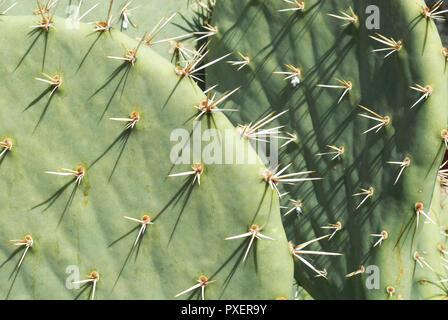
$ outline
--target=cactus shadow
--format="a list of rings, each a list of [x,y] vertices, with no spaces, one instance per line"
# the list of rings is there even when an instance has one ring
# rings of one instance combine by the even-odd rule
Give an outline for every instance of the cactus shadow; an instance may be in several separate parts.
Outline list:
[[[127,145],[129,139],[132,133],[132,131],[130,130],[125,130],[122,134],[117,142],[120,141],[121,145],[120,146],[119,153],[114,164],[114,166],[108,179],[108,182],[110,182],[115,172],[119,162],[122,156]]]
[[[182,20],[183,24],[174,23],[172,24],[185,32],[191,34],[191,37],[182,38],[184,40],[188,40],[193,38],[197,39],[194,41],[197,42],[196,49],[200,47],[202,43],[198,39],[204,35],[199,34],[195,34],[195,32],[205,32],[209,31],[204,28],[205,23],[208,22],[211,17],[211,14],[207,14],[205,10],[196,11],[194,16],[191,18],[184,17],[186,16],[180,12],[178,14]],[[202,41],[205,42],[206,40]]]
[[[448,287],[445,283],[447,282],[439,282],[439,283],[428,280],[427,280],[424,282],[440,289],[443,293],[439,294],[435,294],[431,296],[425,298],[425,300],[434,300],[432,299],[445,300],[448,296]],[[441,281],[445,280],[440,274],[436,274],[437,278]],[[414,269],[415,271],[415,266]]]
[[[76,182],[76,178],[75,178],[70,181],[57,190],[56,192],[47,199],[33,207],[30,209],[32,210],[36,209],[45,205],[48,205],[43,209],[42,213],[48,210],[62,195],[65,191],[70,185],[74,184],[73,188],[66,203],[65,204],[57,225],[58,226],[60,225],[64,217],[69,210],[72,204],[79,186]]]
[[[444,159],[443,157],[447,149],[443,141],[437,153],[432,162],[430,167],[428,167],[428,169],[426,173],[426,177],[428,177],[431,172],[433,167],[437,164],[438,169],[443,163]],[[440,162],[440,159],[442,159],[442,162]],[[1,165],[1,161],[0,163]]]
[[[192,292],[188,297],[187,300],[193,300],[195,298],[196,298],[195,300],[201,300],[201,288],[198,288]]]
[[[51,94],[43,109],[39,118],[33,130],[33,133],[35,133],[40,124],[44,118],[47,112],[53,98],[56,93],[55,91],[54,94]],[[52,87],[48,87],[48,88],[44,90],[41,94],[28,104],[28,106],[22,111],[24,112],[28,110],[39,102],[47,93],[51,92],[54,88]]]
[[[242,263],[244,256],[251,239],[248,237],[235,249],[227,259],[212,275],[210,279],[216,277],[237,255],[237,258],[226,277],[223,284],[222,291],[219,297],[221,299],[241,263]],[[255,272],[256,273],[258,272],[257,251],[258,242],[254,240],[251,250],[248,254],[247,259],[252,251],[253,257]],[[258,214],[262,204],[269,189],[269,186],[266,185],[265,191],[264,191],[262,199],[256,210],[256,214],[252,220],[251,224],[253,224]],[[269,214],[267,220],[264,225],[268,223],[272,209],[272,196],[271,201]]]
[[[205,9],[201,7],[200,10],[194,12],[193,17],[189,19],[185,17],[182,13],[178,13],[182,20],[185,25],[174,23],[172,24],[185,32],[192,34],[191,37],[185,38],[184,37],[184,41],[195,37],[196,46],[195,44],[195,49],[199,49],[207,40],[206,38],[200,39],[204,34],[197,34],[197,32],[207,32],[208,30],[204,28],[205,23],[210,21],[211,17],[211,13],[209,14]],[[205,73],[198,77],[202,80],[196,83],[203,90],[205,90],[205,80],[206,76]],[[177,57],[176,62],[177,64],[179,61],[179,57]],[[173,60],[174,54],[173,56],[171,60]]]
[[[184,183],[174,195],[168,202],[156,215],[153,220],[154,222],[161,216],[165,213],[167,209],[171,207],[175,208],[184,197],[183,203],[182,201],[181,207],[168,241],[168,245],[170,244],[173,238],[178,225],[190,198],[194,188],[193,180],[194,182],[194,175],[186,178]]]
[[[44,201],[31,208],[31,210],[35,209],[42,206],[46,204],[48,204],[48,206],[44,209],[43,213],[44,212],[50,208],[54,203],[63,193],[75,180],[76,179],[72,179],[72,180],[68,182],[55,192],[54,194]]]
[[[173,88],[170,92],[167,98],[162,106],[162,109],[163,111],[171,99],[175,92],[178,87],[183,79],[184,79],[184,77],[180,77]],[[190,81],[194,82],[193,81],[188,77]]]
[[[184,17],[186,16],[180,12],[178,13],[181,18],[185,24],[185,25],[174,23],[172,24],[184,31],[188,33],[207,31],[204,27],[205,23],[208,22],[211,17],[212,14],[203,8],[201,6],[198,10],[194,12],[194,16],[191,18]],[[201,37],[201,35],[191,35],[197,38]]]
[[[24,112],[31,108],[32,107],[36,104],[45,96],[53,90],[53,88],[51,86],[46,89],[33,100],[29,103],[23,111]]]
[[[256,1],[252,0],[249,1],[247,1],[247,3],[239,15],[234,21],[238,21],[240,23],[235,23],[229,28],[226,31],[222,36],[222,40],[225,44],[227,42],[225,41],[230,41],[230,35],[232,35],[233,30],[239,28],[237,27],[241,27],[241,22],[245,22],[246,26],[245,30],[241,33],[245,34],[250,27],[252,23],[256,20],[256,18],[259,13],[256,14],[254,18],[252,18],[249,22],[247,19],[247,14],[252,6],[257,5]],[[238,46],[238,42],[234,45]],[[259,11],[263,10],[260,7]],[[264,6],[264,3],[260,4]]]
[[[230,283],[230,282],[238,268],[244,256],[244,250],[245,244],[247,245],[250,240],[251,239],[245,239],[230,255],[218,269],[211,275],[210,279],[212,279],[216,277],[235,257],[237,257],[235,262],[232,266],[223,283],[222,291],[219,297],[219,299],[224,295],[225,291]]]
[[[78,185],[79,184],[75,183],[72,191],[65,205],[58,222],[58,226],[60,225],[64,217],[69,210],[69,209],[71,206],[75,197],[76,193],[78,189]]]
[[[133,65],[125,61],[112,72],[106,80],[104,84],[95,91],[88,99],[89,100],[91,99],[112,83],[114,79],[118,77],[122,73],[123,73],[119,79],[118,83],[113,90],[100,117],[99,121],[102,119],[112,103],[117,93],[120,89],[120,85],[122,87],[120,97],[121,98],[124,92],[129,74]]]
[[[12,278],[12,281],[7,293],[5,300],[8,300],[13,288],[18,275],[21,269],[21,265],[19,268],[19,264],[20,260],[17,262],[8,279],[11,280]],[[0,270],[2,268],[18,254],[25,249],[22,247],[18,247],[10,254],[0,266]]]
[[[135,250],[136,254],[135,261],[136,261],[138,255],[138,251],[140,247],[140,244],[145,234],[146,233],[143,233],[140,238],[137,244],[137,246],[133,244],[126,257],[118,274],[113,286],[112,287],[111,292],[113,292],[122,274],[123,273],[128,262]],[[138,227],[140,226],[136,226],[126,233],[115,240],[111,243],[109,244],[108,248],[112,247],[114,245],[122,240],[126,238],[140,228]]]
[[[79,72],[85,62],[93,49],[103,34],[101,31],[89,47],[87,51],[83,57],[76,71],[76,73]],[[90,35],[94,34],[95,33],[91,33]]]
[[[306,13],[301,12],[297,12],[289,17],[279,31],[271,35],[274,40],[260,50],[253,58],[254,60],[259,56],[263,55],[257,68],[253,70],[250,76],[247,80],[247,85],[249,85],[256,79],[258,74],[263,70],[271,57],[276,55],[279,61],[283,61],[288,52],[288,50],[282,53],[282,55],[278,54],[280,48],[284,47],[282,43],[285,37],[290,34],[291,28],[294,28],[294,24],[306,17],[306,21],[302,27],[298,32],[299,36],[305,34],[305,31],[310,28],[321,9],[321,0],[311,6]],[[263,87],[263,91],[266,95],[269,101],[277,101],[277,94],[273,92],[271,87],[269,85],[270,81],[259,81],[259,84]],[[270,16],[270,12],[264,8],[266,10],[260,9],[267,17],[269,20]],[[227,33],[231,31],[235,27],[239,25],[237,23],[227,31],[223,38],[224,39]],[[243,32],[244,35],[247,32],[248,28],[252,22],[251,21]]]
[[[415,18],[410,21],[408,25],[410,33],[412,30],[413,32],[413,30],[418,24],[419,23],[424,19],[426,19],[421,15],[416,16]]]
[[[431,25],[429,19],[426,19],[425,31],[425,35],[423,44],[422,49],[422,54],[424,53],[426,46],[428,38],[429,30],[429,29]]]
[[[0,263],[0,269],[2,268],[18,254],[23,248],[22,248],[19,247],[15,249],[2,263],[1,265]]]
[[[28,32],[27,37],[30,38],[34,35],[36,35],[34,39],[23,55],[20,59],[14,70],[15,71],[21,66],[25,59],[29,54],[32,50],[41,36],[44,35],[46,39],[45,38],[44,56],[43,60],[42,69],[43,70],[46,52],[46,48],[48,40],[48,34],[45,30],[37,28]]]
[[[432,25],[430,19],[427,19],[421,15],[417,16],[417,17],[410,21],[409,26],[411,32],[422,20],[425,20],[425,34],[422,49],[422,54],[424,53],[428,39],[429,29]],[[409,31],[408,36],[410,33]]]
[[[183,190],[181,195],[174,201],[173,206],[174,207],[175,207],[182,197],[184,192],[185,193],[184,200],[180,209],[172,231],[169,237],[168,244],[168,246],[171,242],[173,238],[178,225],[190,198],[194,188],[194,186],[193,182],[194,176],[187,178],[184,184],[181,188],[180,190]]]
[[[5,300],[8,300],[13,288],[17,278],[18,274],[20,270],[21,269],[15,269],[11,274],[9,278],[10,280],[12,276],[13,278],[11,284],[8,290],[7,294],[5,298]]]
[[[260,211],[266,197],[269,189],[269,185],[267,183],[266,185],[263,194],[258,204],[251,222],[252,225],[255,221]],[[263,224],[265,225],[268,223],[272,209],[272,201],[273,197],[271,197],[270,208],[270,209],[266,222]],[[272,193],[271,194],[272,196]]]
[[[79,292],[74,298],[74,300],[78,300],[89,287],[90,287],[89,298],[93,291],[93,288],[91,284],[92,283],[86,283],[82,285]]]
[[[108,246],[108,248],[112,247],[113,246],[122,240],[123,240],[131,234],[140,227],[137,226],[133,228],[132,229],[121,236],[115,240],[111,242]]]
[[[6,156],[7,158],[7,153],[8,153],[7,151],[6,154],[5,154],[1,157],[0,158],[0,169],[3,163],[3,161],[5,161]]]
[[[118,155],[108,179],[108,182],[110,182],[115,172],[119,162],[122,156],[127,145],[129,139],[132,133],[132,129],[125,129],[125,130],[121,132],[117,138],[109,145],[103,153],[94,160],[88,168],[89,169],[91,168],[103,158],[118,142],[119,146],[119,150]]]
[[[414,240],[417,232],[417,227],[413,228],[412,227],[413,224],[416,223],[416,218],[417,218],[416,214],[414,215],[412,215],[412,216],[404,226],[403,224],[401,228],[399,231],[396,243],[395,242],[394,248],[398,247],[399,246],[406,241],[409,236],[411,237],[411,242],[409,246],[409,247],[411,251],[410,253],[412,254],[412,249],[414,244]]]

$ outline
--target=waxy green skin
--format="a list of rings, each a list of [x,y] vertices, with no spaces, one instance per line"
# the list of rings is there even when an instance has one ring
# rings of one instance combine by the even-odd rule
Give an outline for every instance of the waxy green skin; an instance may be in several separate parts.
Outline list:
[[[283,219],[288,238],[294,245],[328,233],[322,226],[341,221],[343,228],[329,241],[323,240],[313,247],[317,250],[344,253],[343,257],[313,257],[312,264],[320,269],[327,268],[328,280],[318,277],[300,261],[295,260],[295,278],[314,298],[331,299],[387,299],[386,287],[390,285],[397,289],[393,299],[426,299],[445,295],[444,290],[434,285],[421,286],[418,280],[423,278],[436,283],[440,278],[428,269],[420,270],[413,258],[413,252],[434,252],[440,239],[432,224],[424,224],[425,218],[421,216],[418,231],[416,225],[414,203],[423,202],[426,213],[430,207],[438,170],[444,151],[440,133],[447,123],[447,89],[446,60],[441,53],[442,46],[435,24],[421,17],[419,5],[424,5],[424,1],[306,1],[305,12],[277,12],[290,6],[282,1],[245,1],[231,0],[217,3],[212,22],[220,31],[212,43],[211,59],[220,56],[222,52],[239,51],[251,59],[250,64],[236,73],[234,66],[222,64],[214,66],[208,72],[207,82],[210,86],[219,83],[222,91],[240,85],[244,88],[232,97],[232,101],[241,108],[241,112],[230,116],[232,123],[249,123],[272,111],[291,110],[275,124],[287,125],[285,130],[297,134],[299,140],[280,150],[280,161],[285,164],[293,162],[294,171],[313,170],[326,180],[302,183],[298,186],[285,186],[289,193],[281,204],[290,206],[288,198],[303,200],[303,214],[300,218],[292,213]],[[373,53],[369,51],[386,46],[368,38],[376,32],[403,42],[403,49],[384,60],[385,52]],[[377,122],[357,116],[363,112],[358,103],[384,116],[391,116],[391,123],[378,133],[361,134]],[[367,289],[368,273],[349,278],[344,277],[361,266],[376,265],[380,271],[380,289]],[[274,71],[287,71],[285,64],[297,65],[302,71],[301,84],[295,88]],[[353,88],[341,103],[337,102],[343,90],[320,88],[316,84],[337,84],[335,77],[353,82]],[[328,13],[339,14],[338,9],[347,12],[350,4],[359,17],[359,24],[342,27],[343,21],[330,17]],[[380,30],[368,30],[365,24],[368,17],[365,13],[368,5],[377,5],[380,15]],[[410,111],[410,107],[422,95],[408,88],[415,83],[432,86],[434,93]],[[331,156],[317,157],[316,153],[327,152],[326,144],[346,147],[342,159],[330,161]],[[407,156],[411,158],[411,164],[404,172],[397,184],[393,186],[399,167],[385,161],[401,161]],[[359,189],[374,187],[374,197],[355,210],[362,197],[352,197]],[[390,236],[379,247],[371,248],[378,238],[368,236],[386,230]],[[437,259],[429,258],[436,273],[445,274],[439,255]]]
[[[203,31],[194,29],[196,26],[195,21],[201,21],[207,12],[193,5],[193,1],[189,0],[133,0],[127,9],[135,9],[130,11],[130,19],[136,26],[129,25],[125,30],[122,25],[122,19],[113,25],[113,28],[122,32],[135,39],[142,37],[145,33],[149,33],[163,17],[167,18],[177,12],[177,16],[158,34],[154,41],[166,39],[186,34],[192,31]],[[82,15],[95,5],[100,4],[81,20],[85,23],[99,21],[104,21],[107,15],[109,4],[109,0],[83,0],[80,9],[80,15]],[[17,15],[27,16],[32,14],[34,10],[38,8],[35,0],[11,0],[5,5],[5,9],[10,4],[17,2],[17,5],[8,12],[8,15]],[[59,0],[55,12],[56,16],[62,17],[72,21],[80,2],[80,0]],[[172,55],[169,43],[155,44],[152,48],[166,59],[171,59]],[[120,10],[130,0],[114,0],[111,12],[114,21],[116,21],[120,15]],[[195,48],[194,36],[185,40],[184,45],[191,49]],[[95,37],[89,37],[91,42]],[[39,0],[41,3],[47,1]]]
[[[292,285],[293,267],[280,217],[277,197],[261,179],[262,164],[225,165],[207,164],[199,186],[182,177],[167,177],[171,173],[190,171],[190,165],[173,165],[170,159],[171,148],[179,141],[170,141],[170,133],[179,127],[192,131],[192,119],[198,114],[195,108],[206,96],[189,78],[181,79],[174,73],[174,66],[149,48],[141,46],[134,66],[126,67],[129,72],[124,89],[120,87],[106,112],[105,107],[118,83],[123,71],[97,94],[92,96],[122,62],[105,58],[124,55],[122,45],[134,49],[136,41],[116,31],[103,35],[100,45],[94,47],[80,71],[77,67],[91,44],[87,39],[92,30],[92,25],[81,24],[80,29],[68,29],[63,19],[55,18],[56,29],[49,30],[44,72],[52,76],[62,67],[63,84],[54,94],[44,114],[49,97],[48,91],[39,101],[27,109],[28,104],[50,86],[34,79],[41,76],[44,45],[43,37],[38,39],[20,66],[16,67],[34,39],[26,35],[37,18],[2,16],[0,20],[0,44],[3,49],[0,53],[0,136],[13,138],[14,146],[1,162],[0,169],[0,297],[11,299],[88,299],[91,287],[71,291],[65,286],[74,280],[70,265],[79,268],[80,279],[84,279],[94,268],[101,274],[94,299],[173,299],[174,295],[194,285],[201,273],[216,281],[205,288],[206,299],[273,299],[280,296],[289,297]],[[75,183],[70,184],[51,205],[36,206],[47,200],[73,178],[44,173],[62,168],[74,169],[79,164],[86,166],[87,171],[70,204],[69,199]],[[225,237],[245,233],[252,222],[266,226],[261,233],[273,237],[277,241],[257,240],[244,265],[241,260],[249,239],[223,241]],[[224,115],[218,113],[211,118],[202,117],[202,130],[215,127],[221,132],[231,129],[237,141],[236,150],[254,152],[244,140],[238,138],[234,128]],[[125,122],[111,121],[107,117],[127,117],[137,104],[141,117],[123,148],[120,141],[107,151],[114,141],[124,130]],[[151,216],[154,224],[149,226],[140,244],[137,258],[135,253],[125,262],[137,235],[139,224],[121,218],[127,216],[140,219],[144,212]],[[11,276],[23,250],[12,256],[15,249],[7,240],[24,238],[25,234],[31,234],[35,242],[26,256],[17,276]],[[189,298],[188,293],[177,299]]]

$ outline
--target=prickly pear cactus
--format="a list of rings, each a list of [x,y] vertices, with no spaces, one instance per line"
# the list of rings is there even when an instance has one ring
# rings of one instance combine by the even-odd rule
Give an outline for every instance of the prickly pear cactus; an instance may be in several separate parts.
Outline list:
[[[243,89],[230,98],[242,111],[229,117],[234,124],[250,123],[273,111],[279,112],[289,108],[288,113],[275,120],[272,125],[285,125],[283,135],[290,138],[279,151],[280,163],[292,163],[295,171],[314,170],[324,179],[281,188],[279,193],[290,192],[281,198],[287,214],[283,219],[295,265],[295,278],[314,298],[385,299],[426,299],[447,296],[443,281],[446,277],[443,255],[438,249],[441,241],[436,210],[431,209],[437,174],[445,148],[440,132],[447,124],[447,60],[434,21],[440,9],[436,6],[428,9],[423,0],[365,1],[308,0],[278,1],[249,1],[230,0],[217,2],[212,22],[220,30],[212,43],[211,59],[231,50],[240,62],[239,67],[233,63],[215,65],[206,73],[209,87],[219,82],[222,91],[241,85]],[[303,243],[323,236],[305,249]],[[312,247],[319,253],[304,252]]]
[[[293,266],[279,214],[278,199],[259,176],[264,167],[261,163],[232,165],[206,164],[173,164],[173,146],[179,141],[169,136],[176,129],[183,129],[188,133],[192,131],[192,123],[205,96],[190,78],[177,76],[173,65],[146,46],[115,30],[101,38],[101,45],[90,48],[89,34],[104,25],[81,24],[79,29],[68,28],[63,18],[43,19],[35,16],[15,17],[1,15],[0,20],[0,132],[1,140],[0,177],[0,294],[3,299],[169,299],[178,298],[235,299],[270,299],[289,296],[292,288]],[[207,114],[199,119],[203,131],[213,128],[223,135],[225,130],[238,135],[223,113]],[[254,156],[254,151],[246,142],[236,139],[235,150]],[[90,57],[78,69],[87,51]],[[30,33],[41,37],[35,43]],[[250,191],[250,196],[237,190]],[[232,240],[241,233],[246,236]]]
[[[89,0],[1,0],[5,2],[4,7],[8,15],[34,15],[38,16],[41,11],[38,6],[42,8],[42,12],[51,12],[57,16],[65,18],[68,25],[75,27],[81,22],[87,23],[109,20],[113,28],[127,34],[133,38],[142,37],[145,32],[149,33],[158,23],[163,24],[169,19],[171,23],[166,24],[164,28],[159,31],[153,42],[152,48],[165,57],[171,58],[178,46],[194,49],[197,44],[197,40],[210,30],[203,29],[211,14],[214,2],[209,0],[196,1],[188,0],[109,0],[105,1]],[[90,37],[93,44],[97,37]],[[163,41],[171,38],[175,38],[171,41]]]

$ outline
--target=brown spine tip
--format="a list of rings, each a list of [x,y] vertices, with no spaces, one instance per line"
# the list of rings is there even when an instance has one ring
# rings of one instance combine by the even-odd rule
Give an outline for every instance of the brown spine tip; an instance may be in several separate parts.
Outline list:
[[[99,280],[100,276],[98,271],[95,270],[91,272],[89,276],[90,279]]]
[[[250,226],[249,229],[250,232],[254,232],[257,233],[261,231],[261,227],[256,224],[254,224]]]
[[[395,292],[395,288],[393,286],[389,285],[388,287],[387,285],[386,291],[391,297]]]
[[[448,130],[445,128],[441,130],[441,135],[443,139],[448,139]]]
[[[422,210],[423,210],[424,207],[422,202],[417,202],[415,205],[415,211],[418,212]]]
[[[411,159],[409,157],[405,157],[404,162],[404,164],[406,167],[410,165],[411,163]]]
[[[445,47],[443,47],[441,51],[443,56],[447,59],[448,59],[448,49]]]

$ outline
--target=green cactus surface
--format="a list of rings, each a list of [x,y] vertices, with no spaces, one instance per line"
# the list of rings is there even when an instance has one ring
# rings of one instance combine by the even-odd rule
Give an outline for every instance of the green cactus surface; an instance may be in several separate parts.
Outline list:
[[[309,249],[343,254],[343,256],[301,255],[318,270],[327,269],[327,280],[295,257],[295,280],[316,299],[428,299],[446,296],[446,289],[439,281],[447,278],[438,247],[441,242],[437,211],[431,202],[438,201],[438,184],[436,178],[445,150],[440,131],[447,125],[447,60],[442,51],[442,45],[433,18],[422,15],[428,11],[423,0],[365,1],[308,0],[300,1],[250,1],[228,0],[217,2],[212,21],[220,30],[212,42],[211,60],[227,52],[233,52],[236,60],[246,57],[246,64],[240,69],[230,63],[212,65],[207,74],[208,87],[218,83],[221,91],[242,85],[241,90],[230,98],[235,106],[241,106],[241,111],[228,117],[235,125],[253,122],[272,112],[290,111],[272,123],[285,126],[284,130],[298,138],[279,150],[279,161],[283,164],[293,163],[291,171],[313,170],[325,180],[300,183],[295,186],[285,185],[280,191],[290,193],[282,197],[283,214],[294,205],[289,199],[302,201],[302,214],[289,213],[283,220],[288,239],[295,245],[332,233],[333,229],[321,228],[339,223],[341,227],[334,235],[310,245]],[[379,286],[371,285],[377,269]],[[388,232],[382,242],[380,236],[382,231]]]
[[[42,22],[38,16],[0,16],[0,136],[4,153],[0,161],[0,296],[9,299],[91,299],[95,283],[95,299],[168,299],[197,284],[199,276],[206,276],[210,282],[205,289],[205,299],[262,299],[289,298],[292,291],[293,266],[279,212],[278,197],[259,176],[264,166],[259,160],[254,164],[203,164],[199,183],[190,176],[168,176],[173,174],[191,171],[190,164],[173,164],[170,155],[175,142],[169,140],[174,129],[192,130],[198,106],[206,97],[190,78],[176,76],[174,65],[151,49],[117,30],[108,31],[92,49],[93,25],[81,23],[78,29],[69,28],[65,19],[55,16],[48,31],[41,27],[29,28]],[[202,132],[213,127],[221,134],[229,130],[236,139],[235,150],[257,156],[247,142],[238,138],[236,130],[222,112],[201,117]],[[263,227],[261,233],[276,240],[256,239],[244,263],[243,256],[249,243],[249,237],[227,241],[223,238],[246,233],[252,224]],[[143,223],[123,219],[124,215],[147,223],[145,232],[133,246]],[[201,298],[200,288],[177,298]],[[79,280],[89,280],[77,289],[72,287],[79,270]],[[124,57],[124,46],[129,60],[121,60],[106,57]],[[7,242],[22,239],[29,234],[28,242]],[[89,55],[80,70],[80,64],[87,51]],[[123,123],[108,118],[128,118]],[[423,160],[435,157],[431,152]],[[27,249],[21,265],[16,267]],[[425,109],[437,106],[425,105]]]

